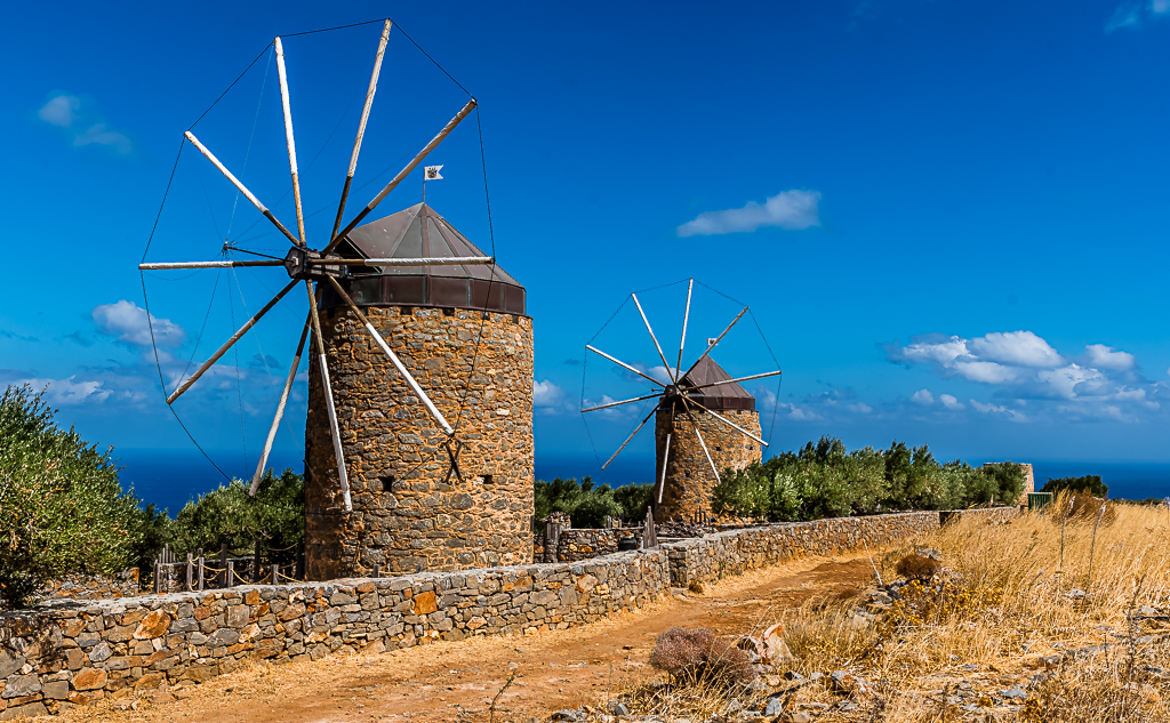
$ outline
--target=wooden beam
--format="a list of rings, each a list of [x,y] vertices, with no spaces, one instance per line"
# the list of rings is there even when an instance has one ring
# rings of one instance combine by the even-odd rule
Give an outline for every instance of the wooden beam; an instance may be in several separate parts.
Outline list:
[[[330,428],[345,510],[352,511],[352,502],[337,416],[330,382],[325,343],[321,330],[317,305],[312,282],[306,280],[305,284],[308,294],[310,306],[310,317],[313,334],[318,346],[318,357],[323,391]]]
[[[749,432],[742,427],[734,423],[700,403],[693,398],[687,397],[688,401],[727,425],[766,447],[769,446],[763,439]]]
[[[375,58],[374,66],[368,86],[348,169],[330,238],[336,237],[341,223],[349,191],[353,180],[366,126],[368,121],[392,24],[391,19],[385,19],[383,28]]]
[[[671,435],[669,432],[666,437],[664,455],[662,468],[660,476],[658,493],[657,498],[657,504],[661,504],[665,483],[666,474],[671,442]]]
[[[602,466],[601,469],[604,470],[620,453],[636,435],[653,415],[657,412],[659,407],[657,404],[637,426],[634,430]]]
[[[354,302],[337,280],[330,276],[328,279],[334,289],[364,325],[380,347],[404,379],[412,391],[419,399],[442,430],[449,436],[454,435],[454,430],[429,397],[408,370],[398,356],[389,346],[380,333],[375,329],[366,316]]]
[[[662,396],[661,392],[608,403],[580,410],[583,413],[591,412],[619,406]]]
[[[630,365],[625,363],[610,355],[590,345],[586,345],[586,349],[595,353],[661,387],[665,388],[667,385],[651,377]]]
[[[492,265],[496,260],[492,257],[475,257],[391,258],[311,258],[308,262],[312,265],[358,265],[381,266],[441,266],[464,265]]]
[[[260,482],[265,470],[278,428],[284,413],[287,401],[300,364],[303,351],[310,328],[310,322],[307,317],[295,352],[294,359],[282,390],[274,418],[270,427],[249,491],[249,496],[255,496]]]
[[[781,370],[774,371],[724,380],[705,384],[687,387],[688,390],[694,390],[730,384],[776,376],[782,374]]]
[[[428,154],[444,140],[449,133],[476,107],[477,102],[473,97],[439,132],[366,206],[348,225],[333,237],[323,253],[327,253],[333,249],[339,241],[360,224],[363,219],[403,180],[407,177]]]
[[[183,262],[164,262],[142,263],[137,267],[141,270],[165,270],[188,269],[221,268],[269,267],[283,266],[283,261],[277,260],[246,260],[242,261],[222,260],[220,261]]]
[[[237,330],[222,346],[172,393],[166,400],[167,404],[171,404],[180,396],[214,364],[281,299],[296,285],[297,281],[292,281],[279,292],[263,307]]]
[[[287,148],[291,173],[298,230],[299,246],[305,246],[306,239],[300,187],[299,182],[296,151],[290,105],[286,68],[281,37],[274,38],[274,45],[277,64]]]
[[[677,383],[676,370],[672,369],[665,357],[662,349],[654,333],[646,315],[636,295],[632,293],[631,296],[649,334],[653,342],[665,369],[672,384]]]
[[[684,316],[677,360],[676,365],[676,369],[681,370],[681,361],[683,356],[689,318],[689,312],[691,304],[694,281],[691,277],[688,284],[687,298],[684,312]]]
[[[694,370],[701,361],[708,356],[713,349],[731,329],[747,312],[750,308],[745,306],[739,313],[715,340],[715,341],[709,344],[700,356],[680,378],[685,378],[690,372]]]
[[[218,158],[197,139],[191,131],[185,131],[185,138],[201,152],[232,184],[242,194],[272,223],[293,243],[299,245],[299,239],[295,236],[282,224],[275,217],[263,203],[249,190],[220,162]]]

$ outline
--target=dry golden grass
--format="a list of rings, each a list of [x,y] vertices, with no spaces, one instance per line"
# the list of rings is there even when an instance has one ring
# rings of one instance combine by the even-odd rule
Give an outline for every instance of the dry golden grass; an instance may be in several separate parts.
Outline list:
[[[948,720],[1103,721],[1170,721],[1170,508],[1114,504],[1102,515],[1089,515],[1028,514],[1000,524],[972,515],[874,561],[875,570],[886,583],[898,578],[896,564],[915,549],[928,545],[940,551],[944,569],[931,579],[908,582],[891,606],[868,624],[856,616],[868,600],[858,597],[813,600],[798,609],[776,614],[785,623],[785,638],[797,660],[780,671],[795,670],[807,678],[841,669],[870,681],[872,692],[847,698],[824,678],[793,691],[789,710],[799,709],[799,703],[828,703],[815,720],[944,721]],[[645,688],[627,693],[637,713],[701,716],[726,713],[726,699],[735,692],[706,686]],[[1009,700],[1000,691],[1021,688],[1027,697]],[[1067,508],[1069,499],[1062,497],[1051,505],[1052,513]],[[760,620],[760,627],[776,620]]]

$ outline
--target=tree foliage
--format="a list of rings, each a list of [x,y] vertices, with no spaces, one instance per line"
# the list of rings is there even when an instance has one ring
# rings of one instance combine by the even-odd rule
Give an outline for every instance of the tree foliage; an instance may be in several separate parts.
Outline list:
[[[249,496],[247,484],[236,479],[187,503],[177,514],[163,537],[176,551],[191,552],[201,549],[207,551],[218,550],[223,543],[233,550],[248,550],[258,538],[270,549],[283,549],[295,546],[303,538],[303,517],[304,477],[287,469],[277,476],[270,469],[262,479],[255,497]]]
[[[581,528],[602,527],[607,516],[617,519],[634,520],[642,517],[650,502],[652,484],[631,484],[613,489],[606,485],[595,486],[591,478],[587,476],[581,480],[556,478],[551,482],[539,481],[535,482],[535,512],[537,520],[542,520],[553,512],[562,512],[569,515],[573,526]]]
[[[19,605],[45,580],[72,573],[109,574],[127,567],[142,542],[141,512],[134,494],[122,490],[109,448],[103,452],[83,440],[72,428],[65,430],[53,423],[55,411],[46,404],[44,397],[27,386],[8,387],[0,398],[0,596],[10,605]]]
[[[1058,493],[1062,491],[1081,492],[1087,493],[1097,497],[1107,497],[1109,488],[1098,475],[1084,475],[1086,476],[1074,477],[1050,478],[1044,485],[1041,491],[1046,492]]]
[[[786,452],[738,471],[726,470],[713,494],[714,511],[773,521],[790,521],[901,510],[955,509],[983,504],[1014,502],[1023,488],[1024,472],[1017,464],[1005,463],[974,468],[959,460],[939,464],[926,446],[912,448],[896,441],[885,451],[868,447],[849,452],[839,439],[826,436],[814,443],[809,441],[799,452]]]

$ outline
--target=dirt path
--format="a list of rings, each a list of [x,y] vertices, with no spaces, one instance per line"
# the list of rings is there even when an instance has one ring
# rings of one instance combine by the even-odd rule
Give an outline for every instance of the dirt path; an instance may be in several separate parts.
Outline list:
[[[743,633],[775,621],[775,611],[796,605],[815,595],[856,589],[867,583],[871,572],[866,556],[849,556],[830,559],[808,559],[752,573],[708,587],[703,594],[670,597],[652,607],[579,628],[519,637],[497,637],[438,643],[380,654],[337,656],[315,662],[305,660],[282,665],[257,665],[178,692],[179,700],[155,700],[124,701],[71,711],[64,720],[227,721],[274,723],[281,721],[396,721],[425,722],[488,721],[487,708],[511,675],[515,678],[498,700],[495,721],[543,720],[552,710],[604,702],[608,694],[654,674],[646,662],[656,636],[671,626],[708,627],[724,633]]]

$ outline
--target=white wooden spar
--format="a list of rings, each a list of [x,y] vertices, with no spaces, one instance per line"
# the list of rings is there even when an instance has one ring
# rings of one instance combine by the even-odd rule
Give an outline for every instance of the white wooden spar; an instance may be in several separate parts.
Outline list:
[[[669,432],[666,436],[662,469],[660,476],[658,493],[657,498],[657,504],[661,504],[663,493],[671,443],[671,435]]]
[[[263,307],[237,330],[222,346],[172,393],[168,397],[166,401],[169,406],[180,396],[213,365],[282,298],[293,288],[297,282],[293,280],[279,292]]]
[[[163,270],[186,269],[221,268],[264,267],[271,267],[282,266],[284,262],[280,260],[220,260],[216,261],[186,262],[165,262],[143,263],[137,267],[141,270]]]
[[[312,282],[306,279],[305,284],[309,299],[311,327],[318,349],[318,358],[323,392],[333,445],[345,511],[352,511],[352,501],[337,417],[330,380],[324,339],[321,330],[317,305]]]
[[[343,265],[394,266],[440,266],[463,265],[491,265],[495,263],[495,258],[475,256],[471,257],[400,258],[312,258],[307,261],[312,265]]]
[[[365,99],[346,177],[342,191],[338,209],[330,238],[335,237],[340,226],[351,184],[353,180],[366,126],[368,121],[392,24],[391,19],[386,19],[384,25],[376,54],[374,65]]]
[[[651,394],[637,397],[603,404],[583,409],[580,411],[583,413],[601,410],[619,406],[635,402],[642,401],[662,396],[662,392],[658,392]]]
[[[477,105],[477,101],[473,97],[447,124],[366,206],[350,223],[333,237],[323,253],[328,253],[342,238],[359,225],[362,220],[404,179],[414,170],[417,166]]]
[[[328,277],[334,289],[359,319],[402,376],[412,391],[419,399],[442,430],[449,436],[454,435],[454,430],[432,401],[384,339],[335,278]]]
[[[684,316],[677,360],[675,369],[681,370],[681,363],[684,351],[687,330],[694,282],[693,278],[689,279],[686,304],[684,312]]]
[[[660,406],[656,405],[637,426],[634,430],[602,466],[601,469],[604,470],[620,453],[636,435],[648,421],[658,410]]]
[[[687,397],[688,401],[694,404],[704,411],[741,433],[766,447],[769,446],[763,439],[749,432],[742,427],[734,423],[700,403],[693,398]]]
[[[253,478],[249,490],[249,496],[255,496],[262,477],[264,473],[277,431],[284,413],[288,398],[300,364],[305,344],[310,328],[310,322],[307,317],[297,346],[292,364],[281,394],[273,421],[271,425]]]
[[[720,334],[702,353],[688,369],[686,373],[682,375],[684,377],[696,368],[699,363],[710,354],[713,349],[740,319],[748,312],[749,309],[746,305]]]
[[[298,230],[299,246],[305,246],[306,240],[304,220],[298,174],[297,160],[290,105],[286,68],[281,37],[276,36],[274,43],[282,105],[282,109],[293,190]]]
[[[700,445],[716,479],[717,484],[721,483],[721,479],[717,468],[711,456],[708,448],[702,436],[697,421],[691,413],[687,399],[684,395],[680,395],[686,410],[686,415],[694,424],[694,430]]]
[[[672,385],[677,383],[676,374],[677,370],[671,368],[656,337],[645,313],[636,295],[632,293],[631,296],[657,351]]]
[[[586,349],[591,351],[632,372],[663,388],[667,386],[660,381],[651,377],[632,366],[590,345],[586,345]]]
[[[751,375],[742,377],[707,383],[701,385],[689,386],[687,390],[695,390],[724,385],[737,383],[776,376],[782,374],[781,370],[774,371]]]
[[[232,184],[242,194],[271,222],[293,243],[299,245],[299,239],[295,236],[282,224],[275,217],[264,204],[227,169],[212,152],[197,139],[192,132],[188,130],[184,134],[186,139],[200,151]]]

